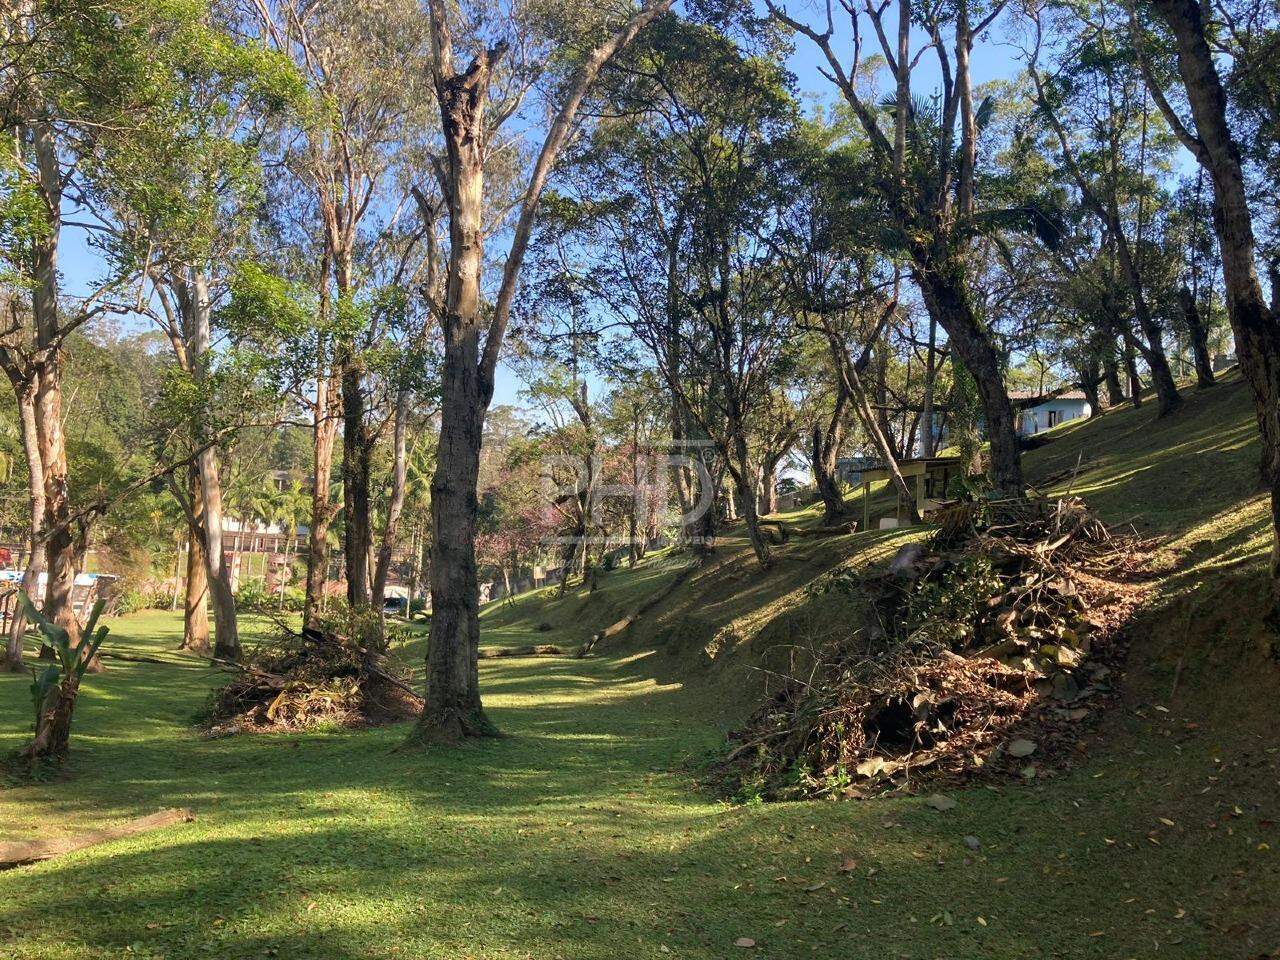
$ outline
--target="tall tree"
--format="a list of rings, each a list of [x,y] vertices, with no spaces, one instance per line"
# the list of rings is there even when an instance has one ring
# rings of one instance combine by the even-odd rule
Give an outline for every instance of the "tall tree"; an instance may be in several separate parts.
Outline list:
[[[897,5],[896,31],[886,18],[890,3],[841,3],[853,45],[851,61],[837,52],[835,4],[827,4],[825,23],[817,28],[795,16],[782,0],[765,0],[771,15],[810,41],[825,60],[825,72],[852,111],[868,145],[871,161],[865,170],[866,186],[881,196],[888,238],[905,254],[929,312],[947,333],[955,355],[973,376],[981,401],[990,448],[992,481],[998,492],[1022,494],[1023,484],[1016,421],[1003,381],[1003,360],[986,319],[979,314],[970,285],[970,238],[994,221],[1007,218],[1007,211],[979,207],[978,141],[991,105],[975,101],[970,65],[974,44],[1004,10],[1004,0],[979,5],[968,0],[921,9],[904,0]],[[867,60],[863,52],[863,36],[874,32],[894,83],[893,107],[887,111],[874,103],[866,82]],[[924,56],[934,56],[942,88],[937,104],[914,99],[913,78],[924,72]],[[913,16],[927,37],[921,49],[911,50]]]
[[[1145,6],[1172,38],[1172,47],[1158,47],[1139,23],[1136,4],[1130,6],[1132,32],[1152,94],[1174,132],[1208,174],[1213,187],[1215,228],[1219,240],[1228,315],[1234,332],[1239,363],[1252,392],[1263,448],[1262,477],[1270,488],[1272,521],[1271,598],[1270,621],[1280,624],[1280,316],[1264,295],[1257,266],[1258,250],[1240,146],[1230,123],[1228,94],[1209,38],[1216,26],[1206,21],[1205,10],[1194,0],[1153,0]],[[1172,62],[1186,100],[1189,119],[1184,119],[1166,93],[1167,64]],[[1264,63],[1254,58],[1252,65],[1260,68]]]
[[[284,167],[296,177],[305,196],[303,236],[319,269],[319,339],[315,346],[316,376],[306,399],[313,416],[313,500],[305,620],[313,618],[323,594],[329,563],[327,536],[337,508],[331,503],[330,478],[338,427],[342,430],[342,530],[348,604],[353,611],[371,608],[374,599],[375,537],[372,513],[374,448],[387,422],[396,420],[397,400],[379,406],[370,358],[378,343],[377,292],[369,289],[382,257],[394,260],[382,241],[399,230],[411,175],[406,166],[422,154],[431,126],[423,74],[416,67],[427,54],[426,18],[413,0],[381,0],[360,6],[306,3],[299,0],[252,0],[263,37],[273,47],[291,58],[306,78],[319,106],[302,124],[282,131],[279,151]],[[415,281],[412,272],[397,279],[409,285]]]
[[[1159,128],[1132,54],[1120,44],[1106,4],[1071,4],[1062,11],[1062,20],[1073,26],[1054,31],[1063,48],[1052,77],[1045,76],[1040,61],[1045,41],[1040,12],[1031,10],[1037,38],[1028,63],[1040,110],[1055,135],[1065,170],[1113,244],[1143,340],[1132,337],[1125,322],[1126,339],[1144,356],[1157,394],[1159,416],[1174,412],[1182,403],[1167,358],[1156,303],[1163,292],[1152,287],[1146,247],[1154,190],[1147,172],[1157,154],[1167,155],[1172,144]]]
[[[20,307],[16,297],[9,300],[9,342],[0,348],[0,363],[9,379],[17,402],[18,414],[18,429],[25,455],[28,483],[28,557],[23,571],[22,590],[27,595],[35,598],[46,564],[46,549],[43,528],[45,521],[44,475],[36,416],[36,396],[38,392],[39,371],[23,347],[30,321],[24,321],[25,309]],[[23,639],[27,625],[26,608],[20,604],[12,612],[8,629],[4,661],[4,668],[14,672],[23,671]]]
[[[481,31],[460,41],[475,50],[470,64],[460,70],[455,55],[454,17],[444,0],[429,0],[433,76],[446,156],[438,172],[448,211],[450,247],[443,301],[432,307],[443,328],[442,415],[437,467],[432,486],[432,615],[427,660],[427,699],[416,733],[423,740],[451,740],[489,732],[492,728],[483,712],[478,681],[478,590],[475,553],[476,485],[484,416],[493,396],[494,378],[522,266],[546,183],[573,129],[582,104],[604,64],[671,5],[672,0],[646,0],[618,21],[598,23],[605,37],[586,51],[568,78],[523,193],[492,312],[486,319],[482,306],[481,284],[484,262],[485,173],[490,161],[491,118],[486,111],[495,70],[511,47],[506,41],[487,47]]]
[[[240,657],[240,645],[231,571],[224,550],[223,456],[230,431],[252,408],[241,388],[253,378],[226,377],[215,341],[215,312],[228,288],[237,261],[245,256],[253,211],[261,194],[255,147],[262,120],[301,99],[300,83],[289,63],[257,46],[232,43],[227,28],[211,11],[185,24],[186,43],[208,45],[206,53],[190,55],[180,48],[167,83],[155,96],[156,121],[123,144],[104,139],[88,159],[97,177],[86,197],[113,230],[107,248],[123,268],[150,281],[156,309],[140,295],[138,309],[153,316],[171,345],[178,373],[192,390],[187,403],[189,442],[197,482],[171,482],[171,490],[182,503],[205,566],[215,623],[214,655],[230,660]],[[198,629],[188,639],[199,647]]]
[[[64,419],[63,370],[66,340],[93,318],[126,305],[111,300],[128,279],[114,272],[98,290],[74,299],[65,296],[58,264],[65,219],[86,178],[75,162],[100,142],[106,130],[116,142],[125,142],[138,127],[154,120],[147,49],[161,54],[172,48],[163,42],[165,28],[173,28],[183,12],[140,0],[115,4],[7,4],[0,8],[0,30],[6,63],[14,65],[0,76],[0,100],[5,106],[5,189],[0,244],[7,282],[15,280],[30,303],[29,339],[20,346],[11,341],[0,348],[8,371],[24,370],[21,389],[31,393],[35,439],[31,469],[40,473],[43,492],[41,527],[48,576],[42,612],[76,641],[80,629],[71,607],[71,594],[87,530],[72,510]]]

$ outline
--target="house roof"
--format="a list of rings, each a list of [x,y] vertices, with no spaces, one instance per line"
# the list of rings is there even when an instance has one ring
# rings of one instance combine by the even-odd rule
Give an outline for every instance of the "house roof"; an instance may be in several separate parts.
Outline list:
[[[1058,392],[1052,391],[1043,394],[1035,391],[1025,390],[1013,390],[1009,391],[1010,400],[1017,402],[1021,405],[1033,405],[1037,402],[1048,402],[1061,399],[1070,400],[1083,400],[1088,399],[1082,390],[1076,389]]]

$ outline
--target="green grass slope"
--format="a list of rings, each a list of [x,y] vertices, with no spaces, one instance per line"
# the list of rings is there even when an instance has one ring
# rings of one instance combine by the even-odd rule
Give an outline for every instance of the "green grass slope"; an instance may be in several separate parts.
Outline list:
[[[1256,488],[1257,447],[1244,389],[1228,381],[1165,422],[1128,409],[1065,428],[1028,457],[1031,476],[1050,489],[1083,492],[1110,518],[1162,537],[1159,591],[1137,627],[1123,704],[1091,731],[1075,762],[1043,779],[960,789],[955,810],[940,813],[913,796],[874,802],[729,807],[698,791],[688,764],[720,743],[720,723],[741,715],[763,679],[755,668],[842,627],[839,609],[810,599],[803,587],[833,565],[885,555],[907,534],[867,534],[786,544],[769,576],[756,572],[740,539],[726,538],[719,556],[592,659],[534,658],[483,661],[487,706],[508,737],[448,750],[400,751],[404,728],[201,740],[189,719],[217,676],[172,656],[179,623],[166,613],[117,620],[109,645],[172,658],[173,665],[118,662],[86,683],[73,737],[74,757],[58,780],[0,788],[0,839],[80,829],[179,804],[195,808],[197,821],[0,874],[0,956],[32,960],[111,957],[542,958],[692,957],[987,958],[1254,958],[1280,948],[1280,838],[1277,834],[1276,673],[1256,622],[1265,585],[1266,507]],[[485,643],[580,642],[675,577],[675,560],[661,556],[603,578],[595,596],[529,597],[485,610]],[[20,745],[29,721],[24,678],[0,676],[0,751]]]

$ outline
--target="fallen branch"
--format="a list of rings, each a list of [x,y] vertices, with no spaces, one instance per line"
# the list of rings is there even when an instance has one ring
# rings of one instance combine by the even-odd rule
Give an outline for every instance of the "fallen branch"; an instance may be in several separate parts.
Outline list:
[[[528,645],[511,648],[492,648],[479,650],[479,659],[491,659],[521,657],[552,656],[569,656],[568,652],[559,646],[548,644]]]
[[[196,819],[191,811],[183,808],[171,808],[126,822],[117,826],[94,831],[75,837],[52,840],[0,843],[0,870],[12,868],[43,861],[71,852],[110,841],[136,835],[175,824],[190,822]]]
[[[99,651],[98,656],[103,659],[107,659],[133,663],[141,663],[161,665],[192,669],[205,669],[195,664],[171,659],[166,659],[155,657],[114,652]]]
[[[845,523],[837,525],[806,528],[790,528],[790,534],[799,537],[819,537],[845,535],[856,532],[858,527],[857,521],[850,521]]]
[[[591,654],[600,641],[617,635],[627,630],[642,616],[673,593],[682,585],[700,568],[695,564],[682,568],[665,588],[652,595],[632,613],[595,634],[577,650],[575,657],[581,659]]]

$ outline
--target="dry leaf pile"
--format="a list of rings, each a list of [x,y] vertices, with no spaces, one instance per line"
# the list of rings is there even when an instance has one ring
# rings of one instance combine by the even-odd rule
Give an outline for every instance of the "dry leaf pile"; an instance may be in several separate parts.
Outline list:
[[[983,767],[1036,776],[1040,759],[1106,700],[1119,629],[1142,595],[1132,581],[1147,544],[1112,532],[1079,499],[966,502],[945,512],[931,541],[903,547],[886,570],[869,575],[840,570],[815,588],[846,591],[864,601],[865,622],[848,637],[815,653],[812,671],[806,676],[785,678],[774,695],[732,737],[721,771],[731,792],[770,799],[822,796],[861,796],[917,786],[926,779],[961,778]]]
[[[255,731],[310,728],[319,725],[360,726],[378,725],[417,716],[422,703],[409,686],[406,677],[395,676],[385,658],[337,633],[306,628],[301,635],[286,633],[273,645],[256,652],[246,663],[238,665],[231,681],[214,693],[207,714],[207,731],[214,736]]]

